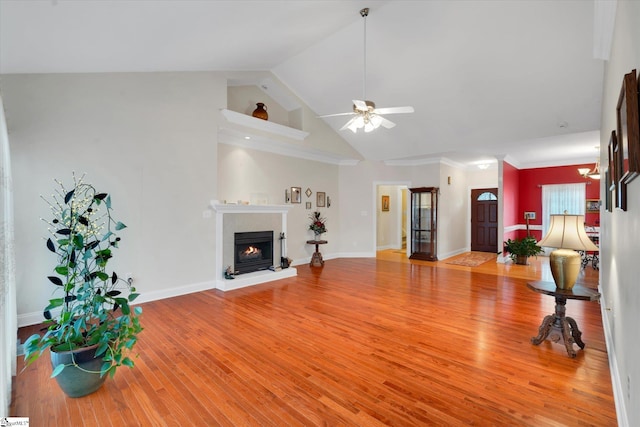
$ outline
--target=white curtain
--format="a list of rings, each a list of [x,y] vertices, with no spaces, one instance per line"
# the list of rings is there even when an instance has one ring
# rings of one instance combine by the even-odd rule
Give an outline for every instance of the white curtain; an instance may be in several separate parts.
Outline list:
[[[9,145],[7,127],[1,95],[0,96],[0,281],[0,416],[8,416],[11,399],[11,390],[12,378],[16,373],[16,356],[17,324],[14,243],[13,200]]]
[[[550,215],[555,214],[563,214],[566,210],[566,214],[585,215],[586,190],[585,183],[578,183],[576,184],[569,184],[547,185],[542,185],[542,236],[546,235],[550,222]]]

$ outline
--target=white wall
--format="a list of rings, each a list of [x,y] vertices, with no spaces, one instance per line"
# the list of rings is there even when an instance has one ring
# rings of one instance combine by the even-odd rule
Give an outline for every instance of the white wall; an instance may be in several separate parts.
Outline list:
[[[415,166],[386,166],[382,162],[364,161],[355,166],[340,166],[340,201],[341,235],[339,252],[344,256],[375,256],[376,247],[394,246],[392,225],[376,222],[377,217],[382,219],[384,213],[380,212],[380,198],[384,184],[405,183],[409,187],[440,187],[438,214],[438,258],[443,259],[468,250],[470,241],[468,224],[470,220],[469,203],[469,188],[470,182],[467,178],[467,171],[441,162]],[[497,169],[472,174],[482,186],[497,187]],[[371,184],[377,182],[380,189],[371,190]],[[452,176],[451,185],[448,184],[448,176]],[[389,191],[392,196],[397,193]]]
[[[39,321],[53,289],[45,278],[52,273],[55,261],[45,246],[46,226],[39,218],[48,216],[47,206],[37,195],[49,195],[54,187],[53,177],[70,185],[72,172],[87,173],[87,181],[112,196],[115,217],[128,225],[113,261],[113,268],[121,274],[132,272],[137,287],[145,300],[173,293],[175,289],[205,286],[213,278],[214,256],[214,221],[202,218],[210,199],[216,198],[216,134],[219,111],[226,103],[226,81],[213,73],[123,73],[119,74],[99,74],[3,75],[0,83],[6,107],[12,154],[15,191],[16,251],[19,323],[26,324]]]
[[[638,281],[640,266],[638,259],[640,228],[640,177],[628,185],[628,208],[626,212],[615,209],[612,213],[601,211],[601,234],[600,238],[601,258],[600,284],[603,292],[604,321],[609,340],[609,355],[613,370],[617,409],[627,411],[619,419],[620,425],[640,426],[640,362],[640,341],[638,337],[638,325],[640,321],[640,285]],[[610,60],[606,63],[601,132],[601,164],[608,164],[607,149],[611,131],[616,129],[616,106],[621,87],[623,75],[634,69],[640,70],[640,2],[618,0],[614,36]],[[601,183],[601,199],[604,200],[604,183]]]
[[[302,191],[302,204],[294,204],[288,215],[287,256],[297,264],[308,261],[316,247],[309,245],[305,242],[313,238],[313,232],[307,228],[310,222],[309,215],[315,210],[319,210],[327,220],[327,232],[322,237],[329,242],[322,247],[323,258],[329,259],[335,256],[341,235],[340,230],[340,204],[338,180],[338,166],[330,164],[284,156],[220,143],[218,147],[218,175],[219,187],[218,196],[221,201],[251,200],[251,193],[263,193],[267,195],[269,204],[284,204],[285,190],[291,187],[300,187]],[[331,207],[316,208],[316,194],[319,190],[323,192],[331,199]],[[309,188],[312,192],[311,197],[307,197],[305,192]],[[311,209],[306,208],[306,202],[311,202]]]

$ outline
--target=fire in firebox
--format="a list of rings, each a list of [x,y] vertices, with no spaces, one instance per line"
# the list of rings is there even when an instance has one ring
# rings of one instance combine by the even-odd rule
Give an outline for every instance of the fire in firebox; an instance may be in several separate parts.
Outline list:
[[[240,256],[241,260],[245,260],[260,259],[262,258],[262,252],[259,248],[252,246],[247,247],[244,251],[241,251]]]

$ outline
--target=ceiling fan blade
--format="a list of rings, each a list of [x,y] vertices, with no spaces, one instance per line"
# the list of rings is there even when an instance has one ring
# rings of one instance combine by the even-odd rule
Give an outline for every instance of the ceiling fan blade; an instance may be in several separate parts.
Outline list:
[[[338,116],[353,115],[357,113],[352,112],[348,112],[346,113],[340,113],[332,114],[317,116],[315,117],[318,118],[333,117]]]
[[[396,126],[396,124],[385,118],[381,116],[377,116],[381,119],[382,119],[381,124],[384,128],[390,129]]]
[[[352,101],[356,109],[357,109],[361,111],[368,111],[368,107],[365,101],[358,100],[354,100]]]
[[[350,119],[344,126],[340,128],[340,131],[344,130],[349,128],[349,127],[357,118],[358,117],[354,117]]]
[[[391,114],[408,113],[412,113],[414,112],[414,108],[410,106],[402,106],[404,107],[399,107],[379,108],[375,109],[375,113],[378,114]]]

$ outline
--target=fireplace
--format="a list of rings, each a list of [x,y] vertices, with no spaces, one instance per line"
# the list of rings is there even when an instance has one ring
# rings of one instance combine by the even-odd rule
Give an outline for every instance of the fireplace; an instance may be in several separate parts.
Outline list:
[[[234,270],[239,274],[248,273],[256,271],[265,270],[273,266],[273,231],[261,231],[257,232],[239,232],[234,234]]]

